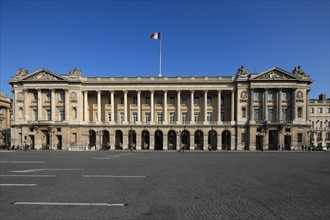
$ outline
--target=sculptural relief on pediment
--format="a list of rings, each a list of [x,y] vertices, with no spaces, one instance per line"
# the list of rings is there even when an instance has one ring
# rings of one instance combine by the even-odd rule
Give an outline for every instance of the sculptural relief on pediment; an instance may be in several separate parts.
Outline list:
[[[272,71],[265,73],[255,78],[256,79],[271,79],[269,80],[276,79],[284,80],[287,79],[293,79],[293,77],[290,77],[286,74],[276,71]]]
[[[52,74],[45,72],[41,72],[36,74],[35,74],[30,77],[29,77],[24,80],[40,80],[55,81],[62,80],[62,79]]]

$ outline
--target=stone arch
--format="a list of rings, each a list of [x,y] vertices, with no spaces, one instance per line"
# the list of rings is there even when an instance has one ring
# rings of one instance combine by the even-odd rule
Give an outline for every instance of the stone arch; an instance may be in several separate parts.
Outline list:
[[[122,150],[123,148],[123,132],[120,130],[116,130],[115,133],[115,149],[118,150]]]
[[[194,139],[195,149],[198,150],[203,150],[204,148],[204,134],[202,130],[199,130],[195,131],[194,135]]]
[[[222,133],[222,150],[230,150],[231,148],[231,132],[228,130],[224,130]]]
[[[110,149],[110,135],[108,131],[107,130],[103,130],[102,135],[102,148],[103,150],[107,150]]]
[[[163,133],[162,131],[158,129],[158,130],[155,131],[155,139],[154,137],[155,143],[154,143],[155,145],[155,150],[163,150]]]
[[[147,150],[151,148],[149,148],[150,146],[150,134],[148,130],[143,130],[141,134],[142,135],[141,140],[141,146],[142,150]]]
[[[176,144],[177,142],[177,138],[176,131],[174,130],[169,130],[168,133],[168,150],[176,150],[177,148]]]
[[[211,148],[211,150],[217,150],[217,132],[213,129],[209,131],[208,134],[208,144]]]
[[[180,146],[186,150],[189,150],[190,148],[190,132],[188,130],[184,129],[181,133],[181,145],[183,146]]]
[[[91,148],[96,146],[96,132],[93,130],[89,130],[89,147]]]

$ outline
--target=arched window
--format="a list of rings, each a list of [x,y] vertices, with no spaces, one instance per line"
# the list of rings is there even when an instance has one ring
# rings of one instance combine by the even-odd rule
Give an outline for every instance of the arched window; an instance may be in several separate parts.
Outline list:
[[[244,106],[242,109],[242,118],[246,118],[246,108]]]
[[[303,116],[303,111],[301,107],[298,107],[298,118],[302,118],[303,117],[302,114]]]
[[[76,107],[73,107],[72,110],[72,114],[73,118],[75,118],[76,120],[77,116],[77,111]]]

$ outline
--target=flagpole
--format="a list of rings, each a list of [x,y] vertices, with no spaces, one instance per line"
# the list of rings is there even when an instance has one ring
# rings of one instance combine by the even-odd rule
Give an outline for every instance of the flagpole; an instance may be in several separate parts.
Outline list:
[[[160,33],[160,62],[159,73],[159,77],[163,76],[162,75],[162,32],[158,32]]]

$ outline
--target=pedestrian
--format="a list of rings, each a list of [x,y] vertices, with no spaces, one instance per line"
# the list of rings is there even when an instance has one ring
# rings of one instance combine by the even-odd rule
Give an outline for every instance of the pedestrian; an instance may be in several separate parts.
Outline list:
[[[208,145],[208,150],[211,151],[212,149],[211,150],[211,145]]]

